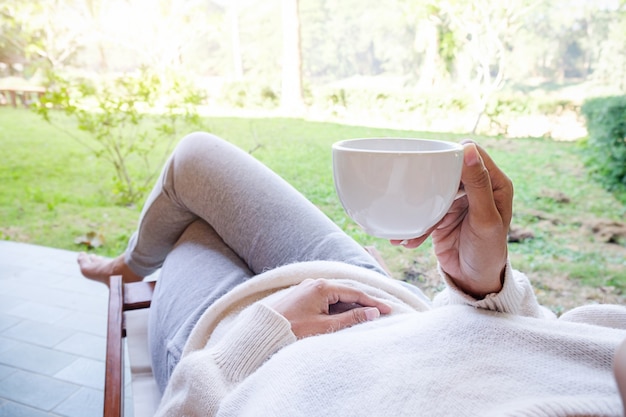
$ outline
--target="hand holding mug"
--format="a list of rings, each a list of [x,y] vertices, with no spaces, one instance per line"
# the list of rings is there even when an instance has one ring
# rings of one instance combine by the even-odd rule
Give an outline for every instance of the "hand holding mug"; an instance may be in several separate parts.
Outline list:
[[[467,141],[464,145],[463,168],[461,178],[467,197],[455,201],[441,221],[424,236],[406,241],[404,245],[409,248],[418,247],[430,234],[432,238],[436,256],[442,268],[455,282],[465,292],[477,298],[482,298],[487,294],[499,291],[502,286],[502,280],[507,259],[507,236],[512,215],[513,186],[511,181],[496,165],[486,152],[474,143]],[[400,240],[392,240],[392,244],[401,244]]]

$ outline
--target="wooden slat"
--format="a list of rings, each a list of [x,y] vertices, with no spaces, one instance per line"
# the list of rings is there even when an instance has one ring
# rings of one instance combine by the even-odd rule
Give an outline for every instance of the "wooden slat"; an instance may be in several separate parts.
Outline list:
[[[122,327],[123,290],[122,276],[112,276],[110,279],[110,286],[107,336],[105,385],[104,392],[104,417],[118,417],[122,416],[123,362]]]
[[[142,281],[124,284],[123,303],[124,301],[123,309],[124,311],[147,308],[150,307],[151,300],[153,295],[154,289],[156,282],[152,281],[148,282]]]

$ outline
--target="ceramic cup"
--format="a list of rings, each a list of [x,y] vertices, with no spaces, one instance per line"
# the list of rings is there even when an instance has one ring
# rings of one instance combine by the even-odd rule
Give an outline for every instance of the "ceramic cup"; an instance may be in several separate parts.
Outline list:
[[[403,240],[419,237],[443,218],[456,198],[463,194],[459,189],[463,158],[463,148],[460,144],[435,140],[400,138],[363,138],[346,140],[335,143],[332,147],[334,181],[338,196],[348,215],[370,235],[381,238]]]

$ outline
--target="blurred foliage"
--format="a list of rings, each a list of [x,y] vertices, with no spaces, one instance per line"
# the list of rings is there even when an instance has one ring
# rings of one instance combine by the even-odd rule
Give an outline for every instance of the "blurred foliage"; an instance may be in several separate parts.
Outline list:
[[[57,72],[49,72],[47,92],[35,106],[36,112],[48,122],[60,127],[55,118],[55,112],[60,111],[74,120],[78,130],[89,134],[86,140],[65,129],[66,133],[86,146],[96,157],[106,160],[115,171],[114,192],[120,204],[138,203],[152,184],[174,143],[182,135],[178,127],[200,122],[196,107],[202,98],[176,74],[158,74],[146,69],[138,72],[117,77],[107,82],[76,78],[67,78]]]
[[[626,96],[616,96],[612,97],[601,97],[587,100],[582,107],[582,111],[587,120],[589,135],[586,145],[586,164],[609,190],[626,190]]]

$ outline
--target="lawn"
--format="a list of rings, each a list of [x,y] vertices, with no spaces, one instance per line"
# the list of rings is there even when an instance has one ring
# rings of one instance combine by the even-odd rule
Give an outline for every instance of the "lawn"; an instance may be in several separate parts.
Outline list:
[[[582,148],[574,142],[557,142],[546,139],[504,139],[476,137],[513,180],[516,189],[512,230],[526,239],[509,245],[513,266],[527,273],[535,285],[539,300],[557,312],[585,302],[626,302],[626,240],[621,232],[626,214],[625,197],[610,194],[588,178],[581,159]],[[0,108],[0,179],[2,186],[0,197],[0,238],[72,250],[83,250],[85,246],[75,243],[76,239],[91,232],[102,237],[104,245],[92,251],[109,256],[121,252],[136,223],[141,207],[116,205],[113,191],[112,171],[108,165],[75,140],[29,111],[22,109]],[[434,261],[429,243],[416,250],[393,247],[385,241],[368,237],[346,217],[336,197],[332,181],[330,145],[335,141],[346,138],[372,136],[395,136],[436,138],[456,141],[460,137],[450,134],[380,129],[290,119],[268,118],[205,118],[202,128],[223,137],[251,153],[287,179],[360,243],[377,245],[397,279],[415,282],[431,294],[441,286],[433,271]]]

